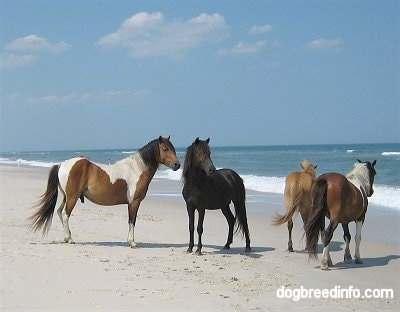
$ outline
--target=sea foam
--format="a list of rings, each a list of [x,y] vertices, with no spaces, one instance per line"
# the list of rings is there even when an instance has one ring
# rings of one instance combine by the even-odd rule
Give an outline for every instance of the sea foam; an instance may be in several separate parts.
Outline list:
[[[283,194],[285,185],[285,177],[272,177],[252,175],[242,175],[244,183],[246,189],[259,192],[268,193]],[[378,206],[400,210],[400,188],[391,186],[381,185],[374,185],[374,194],[369,198],[369,202]],[[170,168],[166,170],[159,170],[155,177],[160,179],[179,180],[181,179],[182,169],[173,172]]]

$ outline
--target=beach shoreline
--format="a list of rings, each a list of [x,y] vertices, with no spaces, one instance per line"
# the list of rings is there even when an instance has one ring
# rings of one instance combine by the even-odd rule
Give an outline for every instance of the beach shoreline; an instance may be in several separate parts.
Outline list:
[[[275,211],[284,212],[283,202],[278,203],[276,197],[269,203],[250,200],[247,204],[252,253],[244,253],[244,240],[237,235],[229,251],[221,249],[226,241],[227,225],[221,211],[207,211],[204,224],[203,255],[187,254],[188,224],[185,202],[181,196],[168,196],[169,193],[177,194],[182,185],[180,181],[156,179],[151,182],[148,194],[140,206],[135,232],[138,248],[127,248],[126,238],[128,230],[126,206],[102,207],[88,201],[75,207],[70,220],[71,231],[75,244],[71,245],[62,243],[63,234],[61,223],[55,213],[48,237],[42,238],[41,233],[29,233],[26,220],[33,212],[32,207],[45,190],[49,168],[0,165],[1,281],[1,309],[5,311],[41,311],[45,310],[64,311],[144,310],[149,311],[198,311],[206,309],[212,311],[250,311],[321,310],[321,303],[327,311],[371,310],[399,310],[400,281],[397,277],[400,269],[399,213],[368,211],[360,250],[364,264],[343,264],[344,245],[341,226],[336,230],[331,245],[331,254],[334,266],[330,272],[320,271],[318,261],[309,260],[304,250],[301,225],[297,219],[293,233],[295,253],[287,253],[287,225],[276,227],[270,224]],[[307,299],[279,298],[279,291],[293,294],[295,290],[323,289],[334,290],[352,287],[363,292],[367,289],[393,289],[394,298],[333,298]],[[354,238],[349,248],[354,255]],[[249,199],[257,193],[248,191]],[[355,231],[350,228],[353,238]]]

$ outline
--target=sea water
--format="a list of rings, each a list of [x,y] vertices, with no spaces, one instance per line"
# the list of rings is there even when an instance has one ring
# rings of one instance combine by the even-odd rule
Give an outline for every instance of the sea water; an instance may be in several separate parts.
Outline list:
[[[278,201],[281,205],[284,188],[285,178],[289,173],[300,170],[300,161],[306,159],[317,166],[317,175],[328,172],[337,172],[345,174],[351,171],[356,160],[369,161],[378,160],[375,168],[377,172],[374,185],[375,192],[369,200],[370,204],[385,209],[400,211],[400,144],[341,144],[339,145],[321,145],[247,146],[220,147],[211,145],[212,159],[216,168],[230,168],[241,174],[248,192],[247,201]],[[127,157],[136,152],[138,148],[128,148],[126,149],[104,150],[56,151],[44,151],[28,152],[0,153],[0,163],[20,166],[24,165],[33,166],[49,167],[62,161],[76,156],[83,155],[95,162],[110,164]],[[160,170],[156,174],[155,179],[179,181],[181,177],[182,169],[175,172],[164,166],[160,166]],[[186,148],[177,148],[177,154],[183,167]],[[180,190],[176,190],[171,194],[163,194],[167,196],[180,196]]]

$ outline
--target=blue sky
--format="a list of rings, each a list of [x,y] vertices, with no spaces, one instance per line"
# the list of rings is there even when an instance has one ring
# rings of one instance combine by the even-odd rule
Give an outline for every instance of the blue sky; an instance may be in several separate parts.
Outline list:
[[[400,1],[211,1],[49,1],[1,1],[0,60],[1,85],[0,90],[0,151],[114,148],[139,147],[160,135],[170,135],[175,146],[186,147],[198,136],[211,138],[213,145],[250,145],[400,142]]]

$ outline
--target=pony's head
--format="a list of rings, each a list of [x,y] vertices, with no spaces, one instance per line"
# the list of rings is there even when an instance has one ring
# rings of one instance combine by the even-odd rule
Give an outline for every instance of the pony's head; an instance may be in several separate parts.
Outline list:
[[[160,137],[150,142],[139,150],[141,156],[146,165],[152,168],[156,169],[159,165],[159,164],[163,164],[175,171],[179,169],[180,163],[177,157],[174,147],[170,141],[170,137],[166,138]]]
[[[300,165],[302,169],[302,172],[310,174],[315,181],[316,175],[316,171],[317,165],[314,166],[313,164],[308,161],[308,160],[305,159],[301,161]]]
[[[167,137],[169,138],[163,138],[161,135],[158,139],[157,143],[159,155],[159,163],[163,164],[170,168],[174,171],[178,170],[180,167],[180,163],[177,157],[176,152],[174,147],[170,141],[170,136]]]
[[[184,165],[183,172],[183,178],[186,179],[191,169],[196,169],[200,170],[204,172],[208,175],[211,175],[216,169],[212,162],[211,157],[210,159],[211,154],[210,149],[208,144],[209,144],[210,139],[204,140],[204,141],[197,138],[187,149]]]
[[[376,163],[376,159],[372,163],[368,161],[364,162],[358,159],[357,158],[358,163],[355,163],[353,171],[348,174],[347,176],[349,179],[353,178],[358,179],[365,190],[367,197],[371,197],[374,192],[373,188],[374,178],[376,174],[375,168],[374,167]]]

